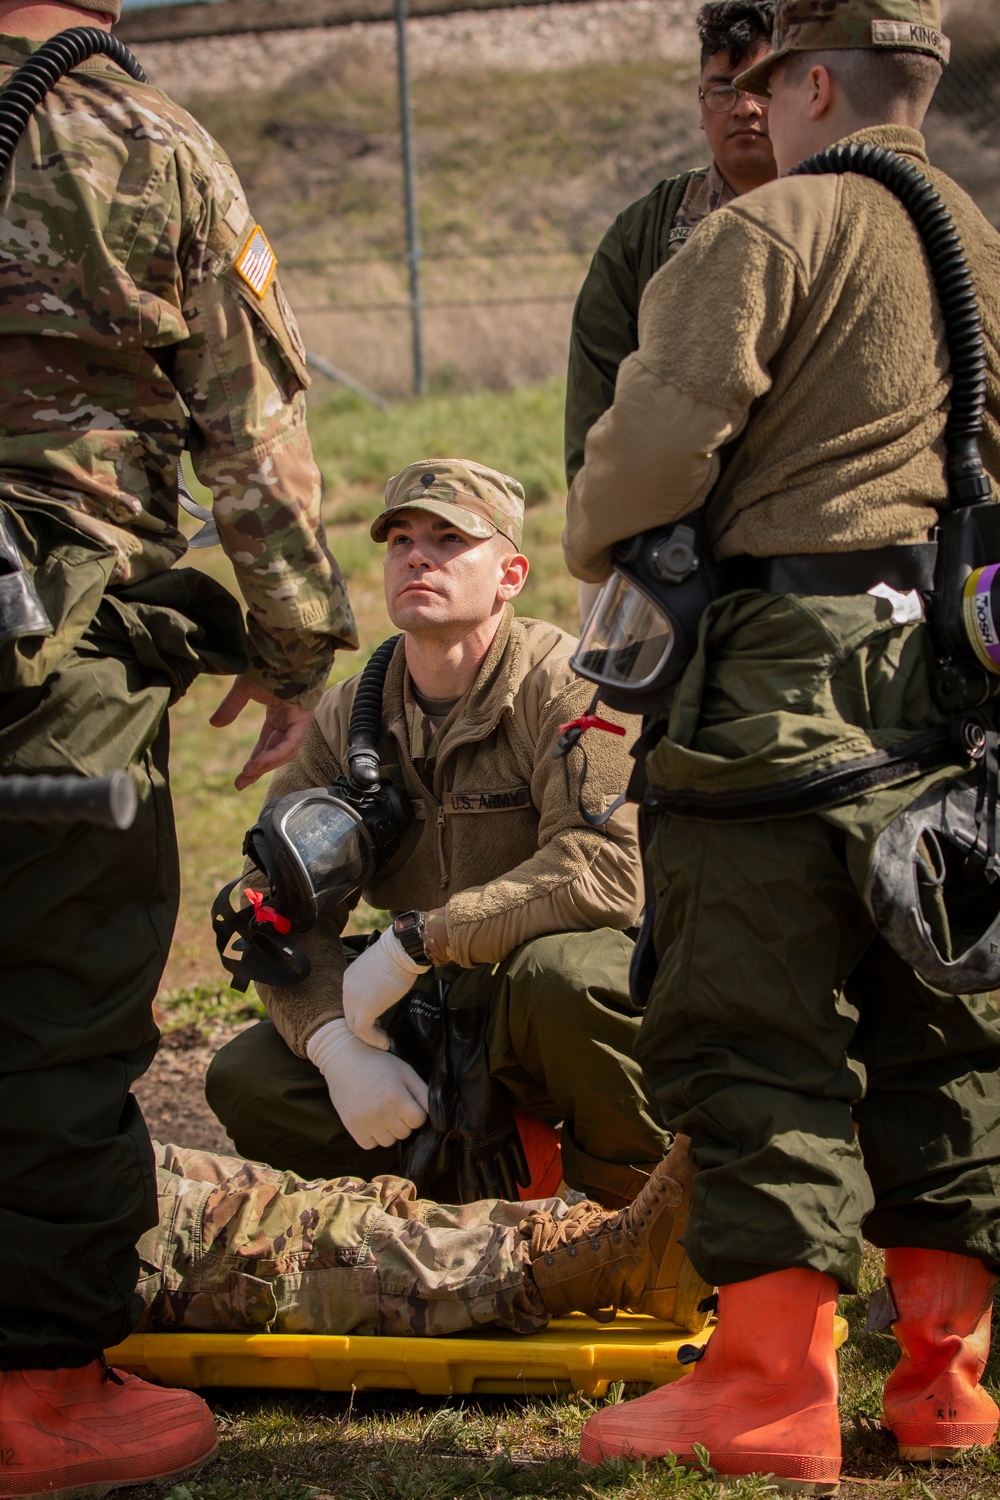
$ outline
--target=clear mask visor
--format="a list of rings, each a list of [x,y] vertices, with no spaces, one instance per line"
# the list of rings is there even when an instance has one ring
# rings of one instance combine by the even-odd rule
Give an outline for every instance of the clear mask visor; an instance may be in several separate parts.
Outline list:
[[[344,804],[324,795],[316,795],[294,804],[281,819],[279,831],[289,851],[304,874],[318,912],[350,895],[362,885],[370,873],[371,861],[370,842],[358,816]]]
[[[647,687],[657,679],[674,647],[675,633],[670,620],[647,596],[616,570],[602,588],[582,632],[577,650],[569,664],[577,674],[599,685],[638,691]]]

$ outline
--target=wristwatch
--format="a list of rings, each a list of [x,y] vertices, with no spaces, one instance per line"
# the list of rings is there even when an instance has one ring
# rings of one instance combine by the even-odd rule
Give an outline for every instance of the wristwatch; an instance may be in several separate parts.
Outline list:
[[[397,915],[392,924],[392,930],[406,953],[415,962],[425,965],[430,963],[424,947],[425,913],[421,911],[411,910]]]

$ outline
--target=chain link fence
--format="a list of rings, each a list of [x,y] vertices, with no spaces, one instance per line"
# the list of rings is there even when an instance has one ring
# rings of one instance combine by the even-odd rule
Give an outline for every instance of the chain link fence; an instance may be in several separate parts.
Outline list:
[[[992,0],[954,0],[944,8],[943,26],[952,41],[952,59],[941,80],[925,128],[931,162],[950,174],[970,193],[993,224],[1000,228],[1000,139],[996,128],[1000,115],[1000,7]]]
[[[952,40],[952,60],[943,77],[937,93],[936,107],[951,115],[964,116],[971,125],[982,129],[994,125],[1000,116],[1000,9],[993,0],[965,0],[947,12],[946,29]]]
[[[422,335],[429,377],[436,389],[507,388],[537,382],[563,372],[570,312],[591,251],[613,215],[658,180],[707,159],[696,125],[694,19],[700,0],[653,0],[674,22],[661,53],[675,73],[647,82],[638,111],[636,72],[620,60],[624,36],[629,62],[650,52],[636,28],[649,22],[649,0],[603,0],[459,16],[478,48],[472,62],[458,35],[420,18],[411,24],[415,50],[416,160],[421,202]],[[283,216],[282,196],[303,200],[302,221],[325,222],[322,235],[289,227],[277,245],[289,291],[310,347],[325,367],[395,400],[413,391],[410,310],[402,203],[395,227],[362,205],[396,198],[402,184],[396,168],[395,103],[384,87],[392,56],[371,41],[379,26],[336,31],[341,52],[320,62],[361,99],[370,90],[386,94],[382,118],[361,118],[357,101],[343,120],[314,101],[300,112],[294,91],[275,104],[262,88],[259,117],[242,124],[234,155],[247,137],[250,195],[267,221]],[[925,126],[931,160],[960,183],[1000,229],[1000,0],[944,0],[943,28],[953,40],[953,54]],[[503,143],[467,96],[461,127],[430,109],[427,81],[439,97],[458,54],[473,75],[499,56],[498,17],[523,33],[546,21],[529,48],[544,51],[547,110],[538,134],[550,142],[551,161],[542,161],[533,138],[521,140],[527,165],[514,164],[518,202],[509,202],[508,179],[498,175],[483,187],[480,166],[461,143],[480,132],[483,158]],[[617,59],[622,75],[582,108],[567,80],[575,67]],[[477,181],[490,227],[453,211],[448,194],[468,197],[456,163]],[[531,79],[512,72],[503,94],[513,119],[538,108]],[[247,37],[216,39],[220,75],[248,77],[237,56]],[[562,45],[585,32],[591,51],[564,56]],[[357,207],[354,228],[342,233],[340,208],[343,202]],[[229,146],[226,128],[233,115],[222,110],[215,133]],[[567,141],[586,140],[587,154],[567,152]],[[180,44],[170,56],[179,80],[183,72]],[[201,50],[188,42],[193,62],[203,65]],[[163,65],[163,47],[149,61]]]

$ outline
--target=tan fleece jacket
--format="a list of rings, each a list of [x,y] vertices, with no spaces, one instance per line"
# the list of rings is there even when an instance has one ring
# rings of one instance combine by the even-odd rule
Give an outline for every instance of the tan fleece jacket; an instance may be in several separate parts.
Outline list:
[[[621,365],[613,406],[588,433],[584,464],[571,489],[563,541],[568,565],[576,577],[596,583],[608,575],[613,542],[691,512],[711,493],[710,529],[719,558],[858,550],[925,540],[946,497],[943,438],[949,366],[940,316],[919,237],[906,210],[888,190],[858,175],[783,178],[741,197],[703,222],[680,253],[650,280],[639,311],[639,350]],[[989,473],[1000,478],[1000,238],[964,192],[944,174],[928,167],[921,135],[909,128],[882,126],[848,137],[897,151],[916,161],[945,199],[963,240],[981,302],[989,361],[987,410],[982,451]]]
[[[444,731],[432,769],[433,785],[424,785],[413,766],[404,706],[405,656],[401,641],[391,661],[383,695],[382,770],[409,793],[415,814],[396,855],[362,894],[373,906],[393,911],[445,907],[451,958],[464,967],[502,961],[519,944],[542,933],[608,927],[623,929],[635,921],[641,905],[641,878],[632,808],[616,814],[601,832],[589,828],[580,817],[577,794],[582,758],[579,748],[565,762],[551,759],[559,725],[582,714],[593,689],[574,675],[567,664],[576,641],[558,628],[536,620],[515,618],[509,606],[461,713]],[[257,986],[271,1017],[290,1047],[300,1055],[316,1027],[342,1014],[341,984],[345,960],[340,938],[352,904],[340,907],[301,940],[313,964],[309,978],[289,990]],[[267,798],[333,781],[347,770],[348,723],[359,678],[355,677],[327,691],[296,759],[273,776]],[[629,730],[624,738],[596,731],[588,733],[584,803],[590,812],[602,811],[624,790],[633,764],[627,751],[639,733],[638,720],[610,714]]]

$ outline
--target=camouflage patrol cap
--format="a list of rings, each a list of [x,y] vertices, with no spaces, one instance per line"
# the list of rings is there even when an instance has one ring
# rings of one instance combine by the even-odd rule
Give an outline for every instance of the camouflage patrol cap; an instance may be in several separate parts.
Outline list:
[[[524,491],[515,479],[477,463],[459,459],[431,459],[410,464],[388,482],[385,492],[385,508],[372,524],[370,534],[375,541],[385,541],[389,520],[394,512],[403,509],[423,510],[452,521],[459,530],[476,539],[484,539],[500,532],[519,548],[521,544],[524,510]]]
[[[115,22],[120,20],[122,8],[122,0],[69,0],[73,7],[82,10],[110,14]]]
[[[879,49],[916,51],[932,55],[945,65],[949,61],[951,42],[940,30],[941,13],[940,0],[777,0],[771,51],[733,81],[743,91],[760,94],[767,93],[770,72],[775,63],[793,52],[838,49]]]

